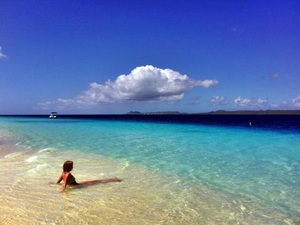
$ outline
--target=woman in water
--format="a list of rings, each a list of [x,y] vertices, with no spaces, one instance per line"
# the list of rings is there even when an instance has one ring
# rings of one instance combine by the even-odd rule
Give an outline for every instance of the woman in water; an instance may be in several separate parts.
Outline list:
[[[67,185],[73,186],[78,185],[88,185],[102,183],[114,182],[118,182],[122,181],[122,180],[118,178],[114,178],[101,180],[96,180],[86,181],[78,183],[76,182],[75,178],[71,173],[71,172],[73,168],[73,162],[71,161],[66,161],[63,165],[63,171],[61,175],[57,181],[56,184],[59,184],[63,179],[64,183],[62,187],[62,191],[64,191],[65,190]]]

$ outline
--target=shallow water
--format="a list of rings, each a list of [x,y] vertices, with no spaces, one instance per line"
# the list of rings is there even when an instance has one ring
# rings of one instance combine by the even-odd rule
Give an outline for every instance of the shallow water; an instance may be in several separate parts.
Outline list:
[[[155,224],[300,224],[300,216],[300,154],[298,148],[300,141],[300,132],[227,126],[213,126],[197,124],[174,124],[128,121],[70,119],[52,120],[41,118],[2,117],[0,127],[0,176],[2,181],[0,185],[0,223],[9,224]],[[120,183],[110,183],[94,185],[82,188],[68,188],[65,193],[59,193],[60,185],[50,184],[59,178],[63,162],[70,159],[74,161],[74,168],[72,172],[78,182],[88,180],[116,177],[123,179]]]

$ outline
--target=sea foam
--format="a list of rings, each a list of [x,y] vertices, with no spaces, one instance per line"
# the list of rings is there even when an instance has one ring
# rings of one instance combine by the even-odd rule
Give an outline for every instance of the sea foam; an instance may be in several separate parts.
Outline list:
[[[30,163],[34,161],[39,157],[35,156],[31,156],[33,157],[30,157],[25,161]]]

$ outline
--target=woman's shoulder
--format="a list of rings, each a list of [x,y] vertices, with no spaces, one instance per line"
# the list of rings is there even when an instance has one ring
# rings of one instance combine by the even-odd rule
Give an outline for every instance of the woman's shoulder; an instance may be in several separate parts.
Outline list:
[[[62,176],[65,177],[67,177],[72,174],[69,172],[62,172]]]

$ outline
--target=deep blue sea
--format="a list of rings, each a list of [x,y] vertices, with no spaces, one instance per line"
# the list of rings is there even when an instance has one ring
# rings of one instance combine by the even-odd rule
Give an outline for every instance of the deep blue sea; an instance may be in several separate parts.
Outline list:
[[[46,116],[0,116],[0,176],[3,181],[0,186],[1,210],[0,220],[8,224],[26,224],[30,221],[39,224],[69,224],[76,221],[80,224],[300,224],[300,115],[63,115],[58,119],[50,119]],[[97,185],[82,189],[68,189],[65,194],[59,192],[60,186],[48,183],[56,180],[61,172],[61,166],[65,160],[74,160],[73,175],[79,180],[103,179],[117,176],[124,180],[120,183],[112,183]]]

